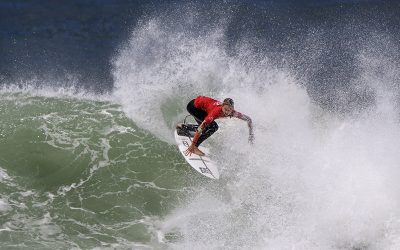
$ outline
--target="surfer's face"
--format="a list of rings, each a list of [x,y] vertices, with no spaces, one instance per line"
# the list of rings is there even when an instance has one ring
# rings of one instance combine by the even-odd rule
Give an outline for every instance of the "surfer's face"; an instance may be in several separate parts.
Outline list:
[[[229,105],[223,105],[222,110],[224,114],[224,115],[228,116],[232,114],[233,110],[233,107]]]

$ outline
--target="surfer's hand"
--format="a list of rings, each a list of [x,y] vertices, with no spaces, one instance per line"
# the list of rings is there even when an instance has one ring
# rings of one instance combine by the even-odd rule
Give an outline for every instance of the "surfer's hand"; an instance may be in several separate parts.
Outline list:
[[[253,145],[254,143],[254,134],[249,134],[249,138],[248,139],[249,143]]]
[[[192,156],[190,155],[194,152],[195,148],[195,145],[192,143],[184,153],[186,156]]]

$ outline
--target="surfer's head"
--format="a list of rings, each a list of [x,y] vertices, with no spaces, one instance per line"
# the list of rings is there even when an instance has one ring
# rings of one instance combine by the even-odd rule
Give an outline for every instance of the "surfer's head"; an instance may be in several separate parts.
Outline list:
[[[234,109],[234,101],[230,98],[226,98],[225,100],[224,98],[222,110],[225,115],[227,116],[231,115]]]
[[[223,102],[223,105],[227,105],[232,107],[233,109],[234,105],[234,101],[230,98],[225,98]]]

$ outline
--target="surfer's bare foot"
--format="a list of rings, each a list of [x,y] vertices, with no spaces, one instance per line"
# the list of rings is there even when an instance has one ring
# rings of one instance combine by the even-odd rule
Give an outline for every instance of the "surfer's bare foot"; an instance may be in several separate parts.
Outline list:
[[[176,126],[176,129],[182,129],[182,125],[184,125],[182,123],[178,123]]]
[[[201,150],[196,147],[195,146],[193,153],[200,156],[205,156],[205,155]]]

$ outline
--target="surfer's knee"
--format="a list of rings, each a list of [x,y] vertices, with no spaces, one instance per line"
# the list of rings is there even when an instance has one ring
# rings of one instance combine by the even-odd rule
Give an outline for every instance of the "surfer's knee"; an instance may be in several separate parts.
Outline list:
[[[212,132],[216,132],[219,128],[220,127],[216,124],[218,123],[213,122],[215,123],[210,124],[211,126],[210,125],[210,129]]]

